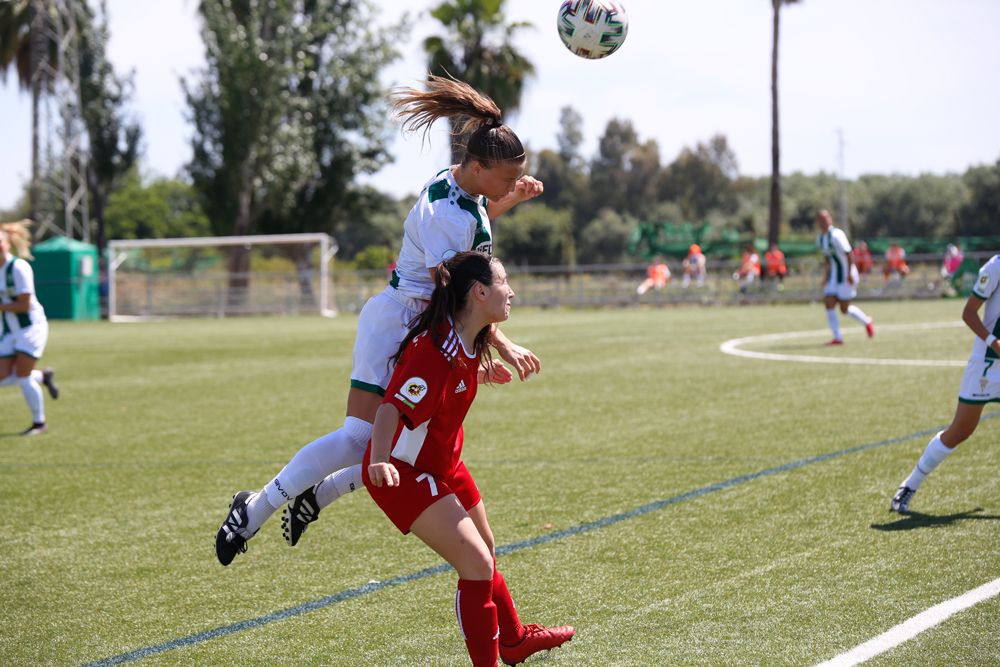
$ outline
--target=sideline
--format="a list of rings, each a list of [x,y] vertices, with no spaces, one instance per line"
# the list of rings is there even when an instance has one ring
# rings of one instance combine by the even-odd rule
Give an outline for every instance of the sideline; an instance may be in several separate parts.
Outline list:
[[[922,632],[941,623],[957,613],[1000,594],[1000,577],[970,591],[932,607],[876,637],[852,649],[816,666],[817,667],[852,667],[879,655],[911,639]]]
[[[843,357],[773,353],[744,350],[739,347],[749,343],[778,341],[829,335],[828,329],[806,331],[786,332],[745,337],[727,340],[720,345],[719,350],[725,354],[759,360],[833,364],[944,367],[965,367],[968,360],[943,360]],[[965,326],[962,321],[953,322],[883,325],[877,331],[894,330],[924,330]],[[860,331],[852,328],[844,332],[854,334]]]
[[[495,547],[497,555],[505,555],[609,526],[654,512],[667,507],[756,480],[857,453],[881,448],[935,434],[948,425],[943,425],[872,443],[863,444],[829,453],[803,459],[718,482],[607,517],[525,540]],[[446,563],[383,581],[375,581],[309,602],[254,618],[123,653],[93,662],[85,663],[82,667],[109,667],[122,664],[251,629],[325,608],[341,602],[449,571],[452,567]],[[980,423],[1000,416],[1000,410],[982,414]]]

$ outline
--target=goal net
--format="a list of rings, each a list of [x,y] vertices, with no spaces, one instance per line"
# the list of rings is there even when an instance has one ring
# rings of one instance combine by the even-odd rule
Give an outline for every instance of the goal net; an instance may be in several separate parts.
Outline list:
[[[302,234],[134,240],[114,240],[109,242],[108,283],[108,312],[110,321],[122,321],[180,317],[219,317],[262,314],[289,315],[312,312],[327,316],[334,316],[330,264],[338,249],[332,237],[323,233]]]

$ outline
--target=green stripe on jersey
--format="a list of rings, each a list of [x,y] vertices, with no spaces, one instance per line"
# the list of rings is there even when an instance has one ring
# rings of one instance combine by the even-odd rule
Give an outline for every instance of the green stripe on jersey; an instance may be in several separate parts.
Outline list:
[[[357,389],[382,396],[385,394],[385,390],[377,385],[363,382],[359,380],[351,379],[350,383],[351,387]]]
[[[19,260],[15,257],[8,265],[6,273],[6,280],[7,294],[12,304],[17,299],[13,293],[15,287],[14,283],[13,272],[14,265]],[[17,313],[16,317],[19,325],[22,329],[31,326],[32,322],[29,312]],[[8,333],[8,327],[4,319],[4,333]]]
[[[428,200],[430,204],[438,200],[447,198],[449,194],[450,186],[446,179],[443,179],[432,184],[428,189]]]
[[[487,254],[492,254],[492,237],[484,222],[479,210],[479,206],[476,202],[461,196],[458,201],[459,207],[472,215],[475,219],[477,223],[471,250],[478,250]]]

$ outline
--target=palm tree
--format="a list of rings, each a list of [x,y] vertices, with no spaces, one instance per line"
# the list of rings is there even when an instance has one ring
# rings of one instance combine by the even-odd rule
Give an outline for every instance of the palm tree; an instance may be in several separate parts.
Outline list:
[[[526,80],[535,73],[534,65],[513,47],[512,38],[519,29],[533,26],[526,22],[505,23],[502,11],[506,0],[445,0],[430,12],[448,31],[447,36],[431,36],[424,41],[424,48],[429,57],[429,69],[432,74],[455,77],[490,96],[506,114],[518,110]],[[467,138],[452,133],[452,162],[460,160]]]
[[[777,243],[780,235],[781,209],[780,135],[779,130],[778,73],[780,10],[783,4],[793,4],[801,0],[771,0],[773,11],[773,29],[771,75],[772,107],[772,167],[768,235],[768,244]]]
[[[46,54],[42,26],[46,8],[45,0],[8,0],[0,3],[0,81],[6,82],[8,70],[12,68],[16,71],[19,86],[24,91],[30,90],[32,97],[32,172],[29,197],[29,218],[37,218],[39,155],[39,105],[44,83],[42,75],[36,76],[38,59]],[[55,46],[50,44],[50,53]]]
[[[44,65],[58,62],[60,46],[49,25],[51,19],[62,11],[72,11],[78,26],[90,20],[91,13],[85,0],[67,0],[61,3],[50,0],[0,0],[0,82],[6,83],[7,71],[12,68],[16,71],[19,85],[22,90],[30,90],[32,101],[32,172],[29,195],[29,218],[37,219],[40,161],[39,149],[40,105],[43,96],[52,92],[53,81],[51,74],[57,67]]]

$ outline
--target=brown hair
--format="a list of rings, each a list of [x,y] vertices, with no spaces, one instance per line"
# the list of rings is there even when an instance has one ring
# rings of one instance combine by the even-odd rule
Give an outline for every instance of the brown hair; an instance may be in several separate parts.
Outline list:
[[[401,343],[391,362],[396,364],[411,341],[426,330],[437,348],[442,348],[444,342],[441,331],[442,325],[462,311],[468,302],[469,293],[474,284],[492,285],[494,279],[492,266],[497,260],[484,253],[476,251],[464,251],[456,254],[438,265],[435,272],[435,289],[425,310],[410,323],[411,329]],[[486,326],[476,335],[473,352],[482,366],[488,368],[492,359],[487,342],[492,326]]]
[[[0,231],[6,233],[16,256],[20,258],[28,260],[33,259],[30,249],[32,243],[30,233],[28,229],[33,222],[28,219],[23,219],[19,221],[0,223]]]
[[[460,135],[470,134],[463,164],[475,159],[489,168],[501,163],[513,162],[518,163],[525,161],[525,153],[522,143],[512,129],[502,122],[502,111],[492,99],[463,82],[450,78],[428,75],[427,91],[423,91],[408,87],[395,89],[390,97],[391,106],[402,123],[404,131],[427,133],[433,123],[441,118],[465,118],[455,124],[455,134]]]

